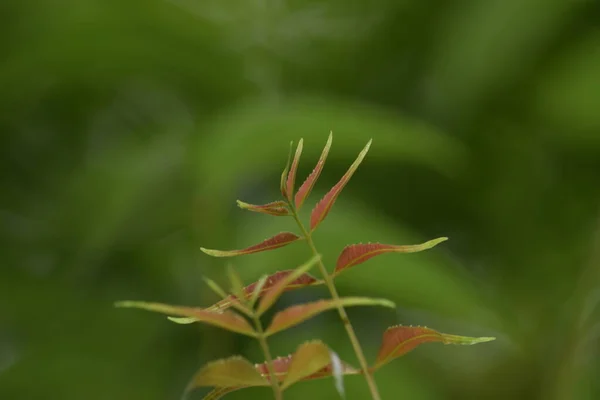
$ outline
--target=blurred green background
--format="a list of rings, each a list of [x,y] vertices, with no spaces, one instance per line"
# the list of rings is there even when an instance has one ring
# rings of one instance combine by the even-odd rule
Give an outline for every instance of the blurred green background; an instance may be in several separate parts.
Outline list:
[[[178,400],[189,378],[204,362],[236,353],[261,362],[261,351],[252,340],[198,324],[178,326],[153,313],[112,308],[114,300],[131,299],[206,306],[217,299],[201,281],[204,274],[224,285],[226,261],[201,254],[199,247],[230,249],[251,245],[281,230],[293,230],[293,221],[244,212],[234,205],[237,198],[255,204],[275,199],[290,140],[306,139],[298,178],[302,181],[314,166],[331,129],[334,141],[327,165],[303,213],[338,180],[370,137],[372,149],[314,238],[330,268],[345,244],[363,242],[411,244],[445,235],[451,240],[425,253],[382,256],[347,272],[337,280],[341,294],[386,297],[398,303],[398,310],[357,308],[348,310],[369,358],[375,357],[384,328],[397,323],[426,325],[448,333],[499,337],[496,342],[470,347],[427,345],[397,360],[376,375],[384,399],[600,399],[600,49],[600,3],[586,0],[400,0],[145,0],[5,0],[0,3],[0,146],[2,183],[0,201],[0,399]],[[358,365],[335,312],[328,312],[270,340],[275,353],[285,356],[306,339],[324,339],[351,364]],[[307,248],[300,243],[280,250],[231,260],[249,284],[263,273],[296,267],[310,256]],[[285,399],[336,399],[332,380],[297,384]],[[285,294],[276,308],[327,295],[322,287]],[[368,398],[366,385],[360,377],[347,377],[348,400]],[[230,399],[270,399],[268,387],[232,393]]]

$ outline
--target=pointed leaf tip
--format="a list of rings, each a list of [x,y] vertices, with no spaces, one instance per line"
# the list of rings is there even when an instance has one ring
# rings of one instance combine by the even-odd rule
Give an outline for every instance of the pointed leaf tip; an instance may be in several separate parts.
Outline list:
[[[302,239],[297,235],[290,232],[282,232],[270,238],[269,238],[258,244],[244,249],[224,251],[220,250],[208,249],[201,247],[201,251],[213,257],[230,257],[255,253],[265,251],[276,249],[287,245],[297,240]]]
[[[282,194],[286,199],[287,197],[287,184],[288,172],[289,170],[292,157],[293,143],[293,141],[290,141],[288,157],[285,168],[284,169],[281,176],[280,183],[280,190]]]
[[[287,216],[291,215],[291,214],[286,202],[282,201],[276,201],[272,202],[262,205],[257,205],[246,203],[240,200],[236,200],[237,204],[240,208],[251,211],[270,215],[275,216]]]
[[[294,196],[295,182],[298,167],[300,158],[303,148],[303,140],[302,137],[298,143],[294,157],[287,177],[286,186],[286,191],[287,197],[290,202],[293,201]]]
[[[336,276],[344,270],[356,265],[360,264],[376,256],[386,253],[412,253],[427,250],[448,239],[447,237],[441,237],[421,244],[413,245],[393,245],[376,243],[358,244],[349,245],[345,247],[338,258],[333,275]]]
[[[426,327],[399,326],[389,327],[384,333],[381,345],[374,368],[376,369],[409,352],[424,343],[435,342],[440,342],[445,344],[470,345],[496,340],[492,337],[469,337],[445,334]]]
[[[314,231],[321,222],[325,219],[340,193],[353,175],[365,157],[372,143],[372,138],[359,154],[356,159],[344,175],[316,205],[311,212],[310,231]]]
[[[310,194],[323,169],[325,163],[331,147],[333,138],[332,133],[330,133],[328,139],[319,159],[316,165],[313,170],[305,180],[298,190],[295,196],[295,206],[298,211]]]
[[[214,361],[208,363],[197,372],[188,386],[186,393],[194,389],[194,388],[211,386],[215,387],[256,386],[269,386],[268,382],[257,370],[254,365],[244,358],[239,356],[234,356],[229,358]]]
[[[199,308],[171,305],[160,303],[156,303],[136,301],[124,301],[117,303],[118,307],[136,308],[184,318],[171,318],[171,321],[179,323],[190,323],[191,319],[195,322],[202,322],[238,333],[247,335],[252,337],[256,337],[256,333],[247,320],[236,314],[229,311],[221,312],[215,312],[209,311]]]

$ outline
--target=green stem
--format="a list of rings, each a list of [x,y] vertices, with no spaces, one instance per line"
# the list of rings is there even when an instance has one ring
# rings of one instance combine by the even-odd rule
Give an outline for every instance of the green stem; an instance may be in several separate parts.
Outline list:
[[[263,328],[262,324],[258,315],[254,314],[253,318],[256,330],[258,334],[257,337],[265,357],[266,363],[270,378],[270,382],[274,393],[275,400],[282,400],[283,396],[276,374],[273,361]]]
[[[370,390],[371,396],[373,400],[381,400],[376,383],[369,368],[361,346],[352,325],[342,304],[332,278],[328,273],[321,259],[319,259],[318,266],[333,299],[337,306],[338,312],[351,342]],[[309,246],[312,252],[315,257],[319,255],[310,232],[305,228],[298,215],[296,208],[291,203],[289,205],[293,216]]]

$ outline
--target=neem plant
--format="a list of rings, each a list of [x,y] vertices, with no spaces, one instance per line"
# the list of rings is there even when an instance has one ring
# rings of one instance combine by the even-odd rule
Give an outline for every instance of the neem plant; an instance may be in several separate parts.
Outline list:
[[[215,387],[204,400],[215,400],[232,391],[255,386],[271,386],[276,400],[282,399],[284,391],[296,382],[333,376],[338,392],[343,396],[342,376],[357,374],[364,375],[373,400],[379,400],[380,396],[372,374],[381,367],[426,342],[469,345],[494,340],[490,337],[476,338],[444,334],[426,327],[392,326],[383,333],[382,342],[375,362],[369,366],[344,307],[352,306],[373,306],[396,307],[390,300],[361,297],[339,297],[333,279],[346,270],[384,253],[410,253],[429,249],[448,239],[443,237],[420,244],[407,246],[373,243],[347,245],[339,256],[333,273],[328,272],[314,243],[312,235],[328,214],[341,191],[348,182],[369,150],[370,140],[340,180],[312,209],[309,229],[300,220],[298,212],[309,195],[323,168],[332,143],[331,133],[317,165],[297,191],[295,185],[296,174],[303,146],[303,139],[299,140],[293,160],[291,143],[287,164],[281,176],[280,189],[284,199],[263,205],[254,205],[238,201],[239,208],[280,217],[292,217],[301,233],[282,232],[256,245],[240,250],[223,251],[200,248],[206,254],[216,257],[232,257],[276,249],[298,241],[306,242],[312,253],[312,258],[306,263],[294,269],[286,270],[263,276],[256,282],[245,287],[231,266],[228,271],[232,289],[229,295],[213,281],[206,279],[207,285],[223,299],[208,308],[173,306],[165,304],[130,301],[119,302],[116,306],[141,308],[170,315],[169,319],[178,323],[202,322],[255,338],[259,341],[266,362],[254,365],[244,358],[237,356],[208,363],[197,372],[186,389],[186,393],[198,387]],[[266,339],[323,312],[336,308],[360,363],[360,370],[339,359],[336,353],[319,340],[302,343],[294,354],[273,359]],[[267,328],[263,328],[262,316],[285,291],[316,285],[326,285],[332,298],[289,307],[275,314]],[[322,279],[315,278],[308,273],[314,266],[318,267]]]

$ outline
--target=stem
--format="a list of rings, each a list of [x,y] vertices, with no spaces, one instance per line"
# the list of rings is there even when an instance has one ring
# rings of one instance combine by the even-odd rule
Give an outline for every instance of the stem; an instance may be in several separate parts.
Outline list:
[[[340,301],[339,295],[331,277],[328,273],[321,258],[319,259],[318,266],[333,299],[337,306],[338,312],[351,342],[370,390],[371,396],[373,400],[381,400],[376,383],[369,368],[361,346],[351,323],[343,306]],[[309,246],[315,258],[319,254],[313,241],[311,233],[305,228],[298,215],[296,208],[291,204],[289,204],[293,216]]]
[[[275,400],[282,400],[283,398],[282,392],[277,379],[274,366],[273,360],[268,345],[262,324],[258,315],[254,314],[252,317],[254,321],[255,327],[258,334],[257,337],[260,344],[265,357],[267,368],[269,372],[270,380],[271,385],[274,393]]]

